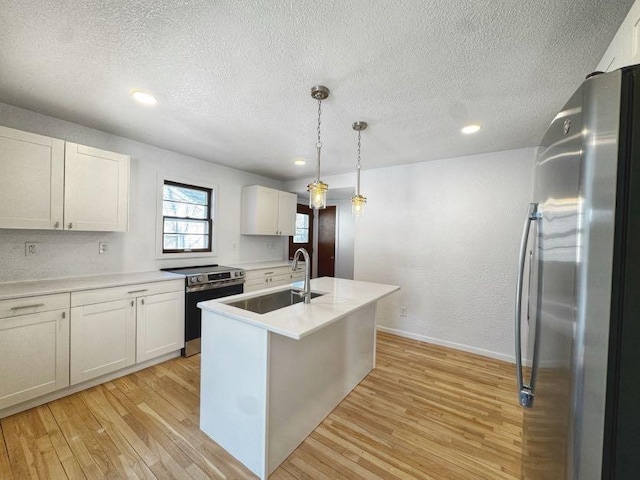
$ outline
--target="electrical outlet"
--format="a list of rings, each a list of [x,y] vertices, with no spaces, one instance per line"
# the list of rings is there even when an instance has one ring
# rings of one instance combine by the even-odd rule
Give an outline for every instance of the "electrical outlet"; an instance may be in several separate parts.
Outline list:
[[[37,255],[38,251],[36,242],[25,242],[25,256],[30,256]]]
[[[407,315],[407,307],[400,307],[400,316],[402,317],[406,317]]]
[[[109,253],[109,244],[106,242],[99,242],[99,248],[98,253],[100,254],[104,254]]]

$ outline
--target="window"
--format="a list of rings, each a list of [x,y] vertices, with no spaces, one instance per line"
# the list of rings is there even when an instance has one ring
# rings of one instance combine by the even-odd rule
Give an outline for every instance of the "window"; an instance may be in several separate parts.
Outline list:
[[[296,213],[295,233],[293,239],[293,243],[309,243],[309,230],[310,216],[307,214]]]
[[[213,200],[212,189],[169,181],[165,180],[163,185],[162,208],[162,222],[163,226],[162,235],[162,253],[207,252],[212,252],[212,222]]]

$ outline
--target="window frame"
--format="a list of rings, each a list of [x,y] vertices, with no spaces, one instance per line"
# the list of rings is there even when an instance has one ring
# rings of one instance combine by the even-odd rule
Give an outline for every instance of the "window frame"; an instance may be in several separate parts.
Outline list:
[[[294,233],[291,243],[298,245],[305,245],[311,243],[310,237],[312,229],[311,223],[312,221],[312,217],[309,213],[304,213],[296,212],[296,221],[294,225]],[[308,224],[306,229],[302,227],[302,230],[306,230],[307,234],[307,241],[303,242],[296,242],[295,239],[298,228],[297,225],[297,215],[303,215],[308,217]]]
[[[214,184],[208,184],[194,179],[180,178],[178,176],[158,175],[156,219],[156,259],[182,259],[204,257],[213,257],[217,255],[217,232],[216,223],[218,203],[218,186]],[[182,250],[164,249],[164,222],[165,218],[185,219],[188,217],[177,217],[165,216],[163,213],[164,189],[165,184],[205,191],[210,192],[209,197],[209,204],[207,207],[207,220],[209,228],[209,248],[205,249]]]

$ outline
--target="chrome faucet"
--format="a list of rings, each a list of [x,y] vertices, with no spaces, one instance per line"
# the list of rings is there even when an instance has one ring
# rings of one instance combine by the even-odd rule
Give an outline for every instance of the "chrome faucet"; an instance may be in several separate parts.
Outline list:
[[[296,250],[293,259],[292,266],[292,270],[296,271],[298,259],[301,253],[303,255],[305,263],[305,274],[304,287],[303,291],[295,292],[300,296],[304,298],[304,303],[306,304],[310,303],[311,297],[310,279],[311,271],[311,263],[309,255],[305,248],[300,248]]]

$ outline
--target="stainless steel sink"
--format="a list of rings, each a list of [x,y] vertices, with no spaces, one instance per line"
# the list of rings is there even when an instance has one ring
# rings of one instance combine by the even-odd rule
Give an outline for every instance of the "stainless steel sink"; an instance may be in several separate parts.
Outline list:
[[[281,291],[234,302],[228,303],[228,305],[250,311],[259,314],[263,314],[302,302],[303,298],[296,293],[301,290],[292,289]],[[311,299],[324,295],[321,293],[311,292]]]

